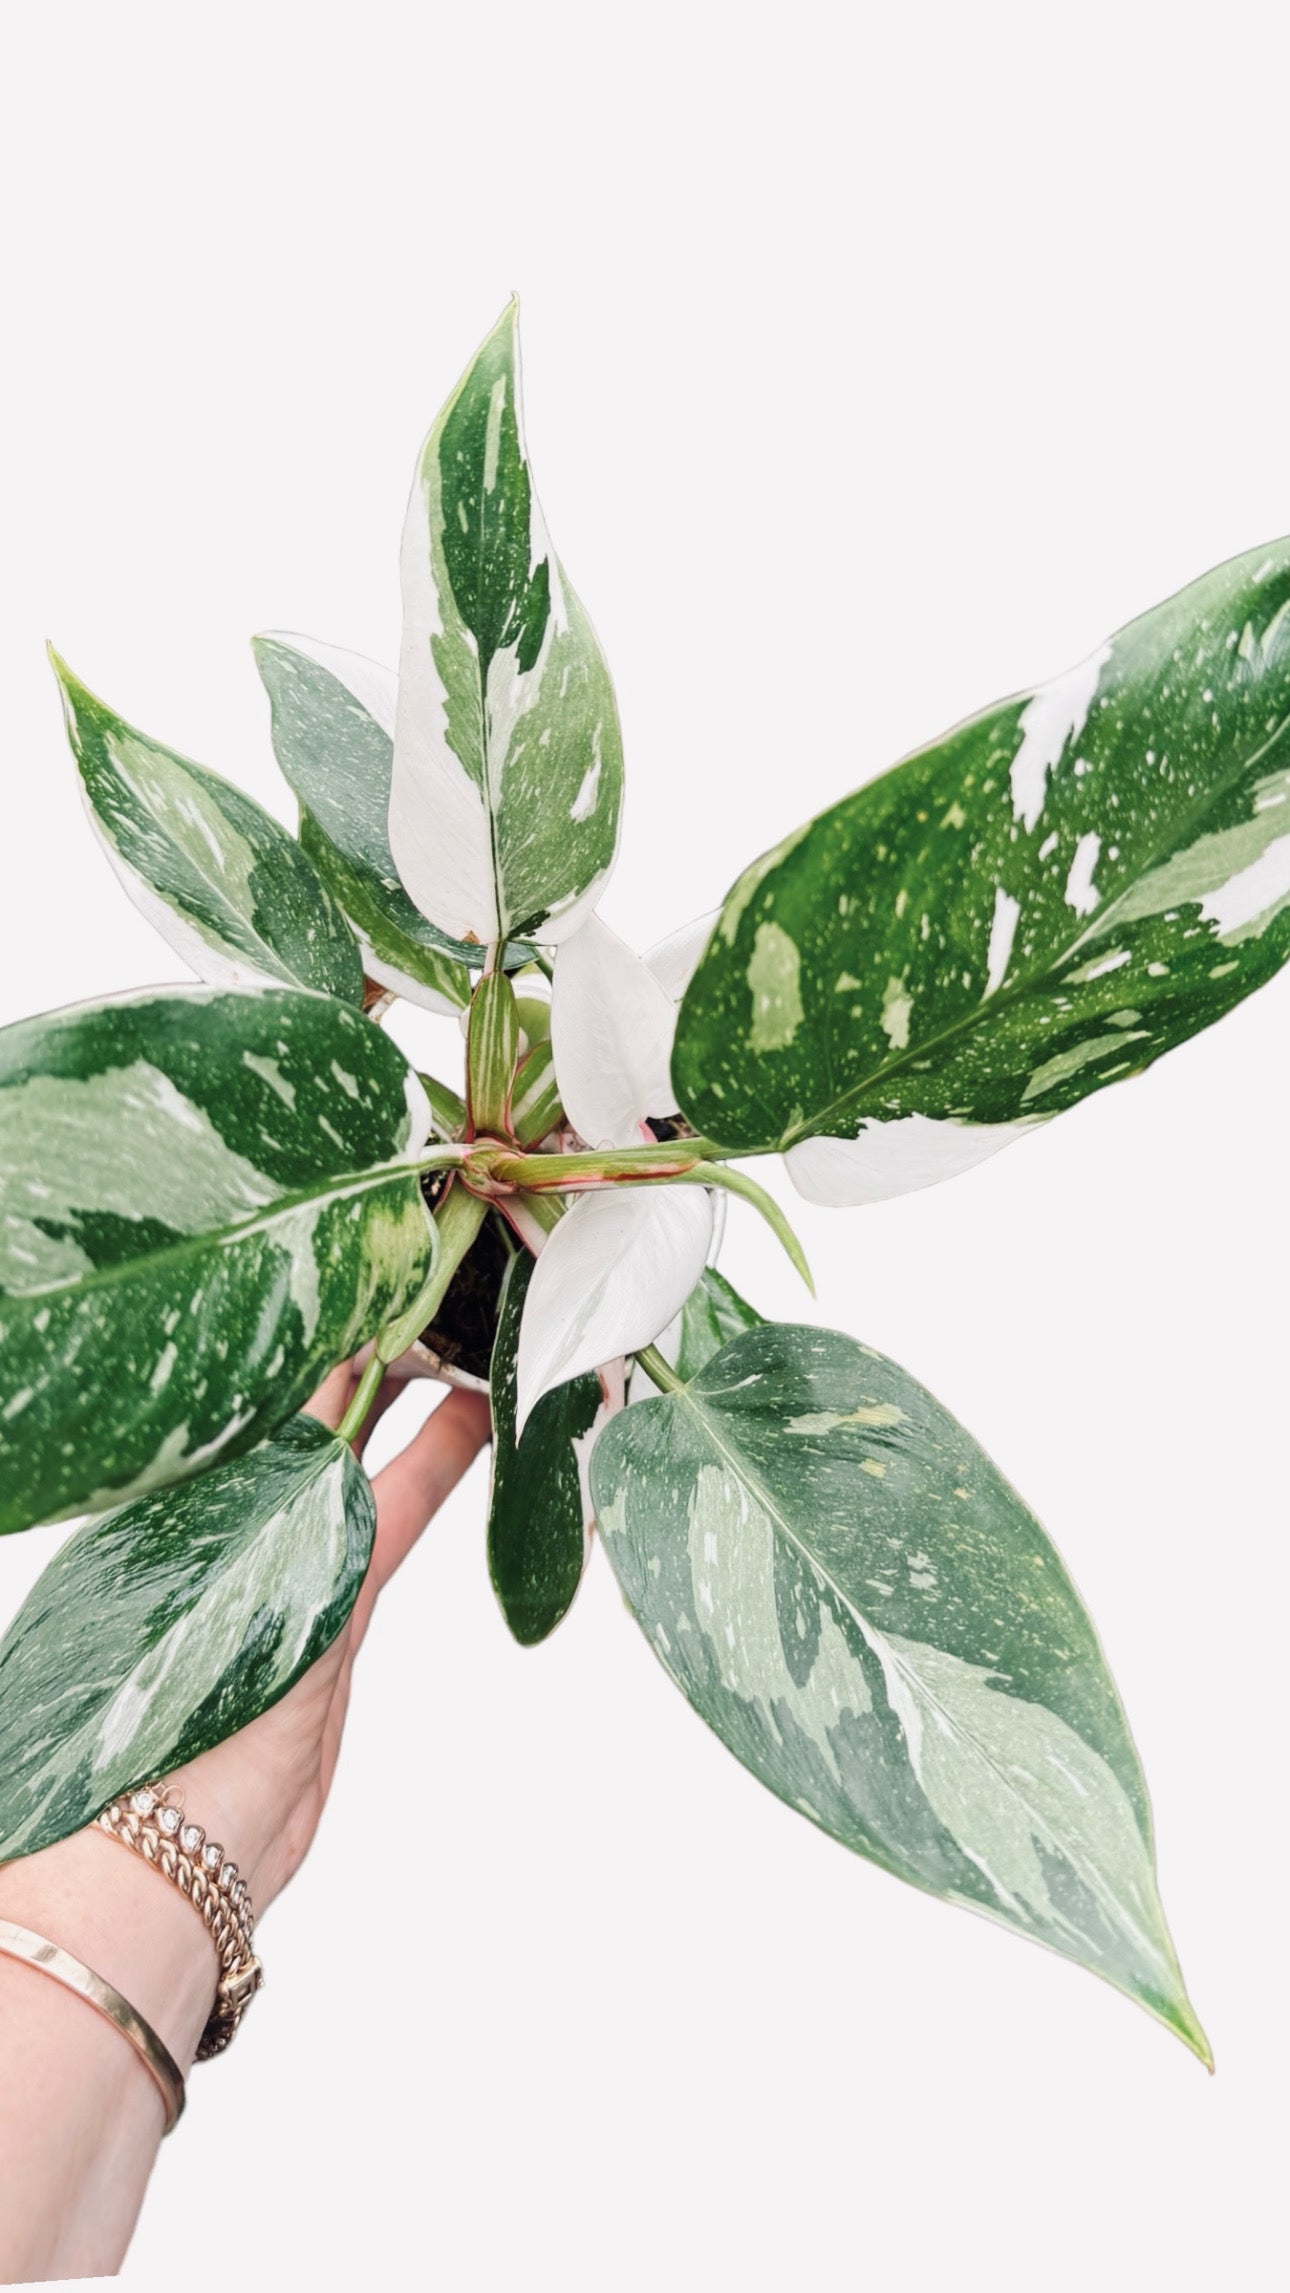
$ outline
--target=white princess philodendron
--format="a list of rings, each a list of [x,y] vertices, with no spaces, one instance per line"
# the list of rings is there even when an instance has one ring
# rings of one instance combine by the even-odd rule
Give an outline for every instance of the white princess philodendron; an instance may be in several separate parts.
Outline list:
[[[746,1166],[774,1154],[809,1201],[859,1205],[949,1178],[1186,1040],[1271,977],[1290,955],[1290,541],[1232,560],[1129,626],[1067,676],[989,707],[782,837],[701,921],[639,958],[597,913],[618,851],[623,753],[613,689],[593,628],[548,540],[522,436],[514,306],[472,360],[420,452],[402,544],[404,616],[398,676],[337,647],[275,635],[256,641],[279,764],[300,806],[297,837],[225,780],[138,732],[55,662],[85,803],[112,867],[199,982],[107,997],[0,1031],[0,1532],[86,1513],[0,1644],[0,1860],[75,1831],[116,1794],[231,1733],[285,1693],[350,1615],[371,1551],[373,1496],[349,1443],[388,1368],[415,1359],[489,1385],[494,1443],[486,1548],[494,1588],[516,1639],[541,1641],[574,1603],[594,1528],[650,1646],[697,1711],[771,1791],[860,1855],[928,1892],[975,1908],[1105,1977],[1209,2058],[1158,1900],[1146,1787],[1092,1623],[1045,1532],[977,1445],[909,1374],[850,1336],[762,1317],[712,1266],[725,1196],[753,1203],[806,1271],[785,1214]],[[463,1021],[465,1084],[415,1072],[379,1021],[395,995]],[[302,1411],[327,1370],[366,1353],[354,1407],[336,1436]]]

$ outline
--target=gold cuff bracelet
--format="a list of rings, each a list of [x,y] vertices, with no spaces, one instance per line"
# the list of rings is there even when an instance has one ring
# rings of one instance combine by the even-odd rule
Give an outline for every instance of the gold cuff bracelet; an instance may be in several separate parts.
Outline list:
[[[136,2051],[160,2089],[166,2106],[166,2134],[173,2130],[185,2106],[185,2080],[176,2062],[155,2032],[114,1987],[66,1950],[20,1925],[0,1919],[0,1952],[43,1972],[98,2011],[122,2033]]]

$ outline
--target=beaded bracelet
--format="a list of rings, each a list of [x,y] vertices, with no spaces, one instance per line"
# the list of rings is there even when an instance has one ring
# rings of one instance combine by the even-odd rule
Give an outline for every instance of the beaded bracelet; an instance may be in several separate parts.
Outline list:
[[[220,1844],[207,1839],[202,1826],[185,1818],[181,1793],[163,1781],[155,1781],[118,1796],[98,1815],[97,1824],[107,1835],[142,1856],[181,1890],[202,1916],[219,1959],[221,1969],[215,2000],[197,2051],[197,2061],[209,2060],[229,2045],[252,1998],[264,1982],[263,1968],[252,1947],[254,1917],[249,1889]]]

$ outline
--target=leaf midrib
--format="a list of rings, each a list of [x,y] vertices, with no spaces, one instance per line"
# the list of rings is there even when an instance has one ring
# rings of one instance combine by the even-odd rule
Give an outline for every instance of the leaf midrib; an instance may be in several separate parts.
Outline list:
[[[110,1703],[131,1683],[143,1663],[150,1662],[168,1642],[185,1640],[208,1601],[226,1598],[231,1575],[243,1569],[271,1524],[298,1501],[303,1491],[340,1457],[343,1471],[343,1450],[335,1444],[314,1444],[295,1470],[289,1472],[278,1486],[284,1490],[272,1513],[260,1518],[254,1529],[235,1531],[227,1566],[217,1571],[207,1565],[190,1579],[193,1594],[176,1617],[134,1657],[128,1671],[110,1684],[91,1683],[92,1700],[69,1735],[60,1735],[54,1758],[60,1763],[43,1797],[29,1808],[19,1830],[8,1841],[10,1852],[20,1848],[59,1787],[66,1781],[68,1749],[94,1733]],[[50,1776],[53,1762],[48,1754],[37,1773]],[[156,1697],[148,1701],[142,1719],[150,1718]]]
[[[491,721],[487,691],[488,676],[495,651],[485,666],[478,630],[471,632],[474,642],[479,728],[482,796],[488,832],[497,942],[504,945],[509,928],[504,905],[497,814],[494,804],[491,747]],[[483,596],[487,489],[482,464],[479,471],[479,515],[476,554],[476,598]],[[504,376],[513,400],[515,391],[514,356]],[[443,473],[440,465],[439,484],[439,505],[443,514]],[[518,404],[514,405],[521,459],[525,459],[518,427]],[[501,480],[500,453],[494,479]],[[464,614],[460,616],[464,627],[468,627]],[[447,579],[446,555],[443,568]]]
[[[9,1308],[41,1303],[69,1291],[80,1297],[137,1275],[142,1270],[168,1269],[190,1257],[233,1246],[312,1202],[320,1207],[358,1197],[398,1178],[417,1179],[416,1165],[400,1160],[380,1165],[363,1172],[350,1174],[323,1189],[310,1188],[276,1198],[246,1219],[185,1236],[157,1250],[95,1268],[35,1291],[0,1290],[0,1306]]]
[[[888,1059],[810,1118],[790,1128],[778,1140],[778,1152],[821,1133],[824,1125],[882,1083],[909,1070],[933,1052],[1042,988],[1080,949],[1114,927],[1116,911],[1143,880],[1159,868],[1194,830],[1199,829],[1214,806],[1270,752],[1290,726],[1290,713],[1277,724],[1271,734],[1205,794],[1155,847],[1107,908],[1085,925],[1067,946],[1046,958],[1043,967],[990,996],[981,998],[971,1011],[932,1036],[924,1037],[905,1052]]]
[[[240,910],[226,889],[206,870],[200,859],[182,847],[111,750],[107,749],[111,768],[137,807],[165,839],[198,884],[206,889],[219,910],[236,921],[254,945],[239,949],[251,960],[259,949],[268,960],[264,967],[270,976],[306,992],[318,992],[317,981],[304,978],[290,966],[287,958],[260,932],[253,918]],[[297,853],[315,878],[328,904],[334,904],[332,894],[296,841],[274,820],[286,850],[266,855],[256,854],[257,865],[269,858],[278,860],[285,868],[294,868]],[[112,843],[120,860],[146,884],[155,897],[165,900],[167,895],[159,891],[113,837]],[[216,772],[203,770],[202,777],[248,802],[245,792]],[[210,925],[189,909],[187,918],[202,937],[209,938]],[[186,779],[190,777],[184,759],[172,759]],[[225,944],[239,945],[236,935],[227,934]],[[328,929],[328,943],[335,944],[336,934]],[[95,806],[96,824],[103,821]]]
[[[775,1525],[835,1595],[875,1654],[880,1644],[892,1666],[909,1682],[912,1691],[943,1718],[951,1738],[966,1738],[985,1767],[995,1777],[1005,1793],[1023,1809],[1029,1822],[1045,1837],[1051,1836],[1050,1826],[962,1720],[952,1715],[928,1685],[905,1663],[881,1630],[856,1607],[855,1602],[817,1553],[813,1552],[787,1519],[761,1475],[723,1441],[711,1414],[686,1386],[659,1400],[679,1400],[689,1409],[705,1431],[715,1450],[744,1484]],[[1098,1901],[1108,1900],[1102,1875],[1082,1857],[1075,1864],[1093,1884]],[[1138,1930],[1139,1940],[1151,1955],[1169,1960],[1169,1951]],[[1119,1783],[1100,1752],[1094,1753],[1113,1781]],[[1112,1898],[1122,1917],[1125,1911],[1117,1896]],[[1142,1836],[1134,1813],[1134,1829]]]

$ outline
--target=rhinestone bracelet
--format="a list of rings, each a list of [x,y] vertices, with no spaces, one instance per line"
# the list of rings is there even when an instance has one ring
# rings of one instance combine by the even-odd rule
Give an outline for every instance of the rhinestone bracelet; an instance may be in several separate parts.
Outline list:
[[[97,1824],[108,1836],[143,1856],[184,1894],[200,1912],[215,1948],[221,1969],[214,2003],[197,2050],[198,2062],[222,2052],[231,2041],[254,1994],[264,1983],[263,1969],[252,1947],[254,1918],[249,1890],[219,1843],[207,1839],[202,1826],[184,1817],[182,1794],[164,1781],[154,1781],[117,1797],[98,1815]]]

